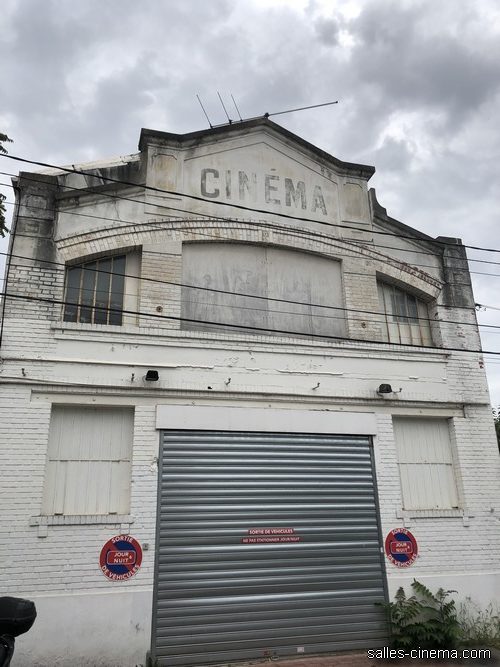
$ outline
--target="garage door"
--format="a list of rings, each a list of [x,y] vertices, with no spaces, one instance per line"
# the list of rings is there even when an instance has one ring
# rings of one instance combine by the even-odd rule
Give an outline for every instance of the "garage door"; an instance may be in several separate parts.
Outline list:
[[[152,651],[158,665],[194,665],[242,659],[350,650],[381,646],[387,642],[383,611],[374,603],[384,601],[384,578],[379,536],[371,444],[368,437],[226,432],[163,431],[160,471]]]

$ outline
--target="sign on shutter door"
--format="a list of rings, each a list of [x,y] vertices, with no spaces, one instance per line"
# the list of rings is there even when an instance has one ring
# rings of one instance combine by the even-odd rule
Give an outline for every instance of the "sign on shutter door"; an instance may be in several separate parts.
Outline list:
[[[163,433],[160,481],[153,631],[153,653],[159,665],[190,665],[267,656],[338,651],[380,646],[387,642],[387,631],[382,610],[374,604],[384,600],[384,577],[380,548],[370,441],[365,437],[171,431]]]

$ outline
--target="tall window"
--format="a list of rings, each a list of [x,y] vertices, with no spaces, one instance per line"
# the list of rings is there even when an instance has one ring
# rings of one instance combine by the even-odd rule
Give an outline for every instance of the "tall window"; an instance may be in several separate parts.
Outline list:
[[[131,462],[134,412],[132,408],[112,407],[58,406],[53,405],[49,434],[48,453],[42,512],[48,515],[82,515],[125,514],[129,513],[130,497]]]
[[[432,345],[432,341],[427,304],[415,296],[391,284],[379,282],[378,287],[379,299],[383,316],[383,330],[385,339],[390,342],[427,346]]]
[[[403,509],[410,510],[452,509],[458,507],[458,497],[453,464],[451,444],[447,419],[394,417],[393,422],[402,491]]]
[[[138,268],[139,256],[137,252],[128,254],[105,257],[67,267],[63,317],[63,321],[110,325],[122,325],[125,319],[124,310],[137,311],[137,280],[131,276],[138,276]]]

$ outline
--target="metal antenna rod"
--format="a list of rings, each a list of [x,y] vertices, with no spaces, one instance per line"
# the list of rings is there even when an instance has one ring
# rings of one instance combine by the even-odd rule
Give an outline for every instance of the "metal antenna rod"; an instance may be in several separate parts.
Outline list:
[[[204,113],[206,117],[208,122],[211,129],[213,128],[213,125],[211,123],[207,113],[204,107],[198,94],[196,94],[196,96]]]
[[[264,117],[268,117],[297,111],[304,110],[321,107],[336,104],[338,104],[338,100],[335,101],[314,105],[307,106],[283,111],[271,113],[265,112]]]
[[[217,95],[218,95],[220,101],[228,120],[229,124],[232,124],[232,122],[231,118],[230,118],[219,91],[217,91]]]
[[[243,121],[241,114],[234,98],[232,94],[233,93],[230,93],[234,106],[238,114],[240,121]]]

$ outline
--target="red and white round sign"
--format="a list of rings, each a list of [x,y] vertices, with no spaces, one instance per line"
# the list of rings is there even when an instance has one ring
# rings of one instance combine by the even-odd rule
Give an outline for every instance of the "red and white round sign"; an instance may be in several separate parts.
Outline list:
[[[101,570],[106,577],[114,581],[121,581],[129,579],[135,575],[139,570],[142,562],[142,548],[138,541],[128,535],[119,535],[112,538],[105,543],[101,550],[99,564]]]
[[[386,537],[385,544],[385,551],[388,558],[396,567],[408,567],[414,563],[418,556],[418,545],[416,540],[411,532],[404,528],[398,528],[389,532]]]

